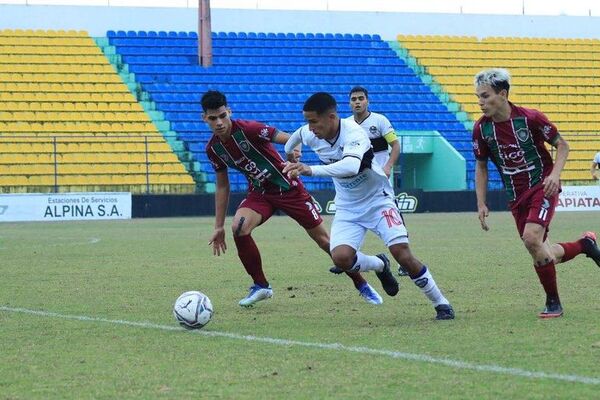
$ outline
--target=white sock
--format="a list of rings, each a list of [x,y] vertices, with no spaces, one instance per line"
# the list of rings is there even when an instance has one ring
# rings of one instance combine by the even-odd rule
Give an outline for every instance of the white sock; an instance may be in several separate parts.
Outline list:
[[[383,270],[384,264],[383,260],[378,257],[374,256],[370,256],[358,251],[356,254],[355,262],[349,271],[354,272],[365,272],[373,270],[379,272]]]
[[[449,304],[449,301],[445,298],[436,284],[431,274],[426,266],[424,266],[419,276],[415,278],[411,278],[415,285],[419,287],[429,300],[433,303],[434,307],[443,304]]]

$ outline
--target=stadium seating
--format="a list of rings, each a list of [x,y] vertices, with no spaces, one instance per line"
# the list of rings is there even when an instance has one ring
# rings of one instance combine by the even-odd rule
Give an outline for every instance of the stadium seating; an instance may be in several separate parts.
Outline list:
[[[386,43],[377,35],[228,32],[213,33],[213,67],[198,67],[197,36],[194,32],[108,31],[104,50],[113,67],[85,31],[0,30],[0,150],[0,170],[4,191],[75,190],[121,189],[136,192],[190,192],[195,190],[194,181],[174,152],[174,142],[181,141],[192,158],[186,166],[193,169],[195,178],[214,182],[214,174],[203,149],[211,133],[200,119],[199,96],[208,89],[219,89],[227,94],[236,117],[259,120],[291,133],[304,122],[300,111],[305,98],[317,91],[328,91],[338,99],[341,115],[350,115],[347,100],[349,87],[364,84],[371,93],[371,109],[386,114],[398,131],[437,130],[466,158],[468,187],[473,188],[474,162],[470,146],[469,126],[479,115],[472,84],[473,75],[483,68],[497,66],[508,68],[515,79],[510,98],[521,105],[542,109],[570,141],[572,152],[562,179],[579,181],[589,179],[586,163],[600,146],[596,116],[600,108],[600,93],[596,71],[600,64],[600,40],[580,40],[460,37],[456,36],[398,36],[398,42]],[[310,190],[333,188],[327,180],[306,178]],[[232,190],[244,191],[248,182],[239,174],[232,175]],[[491,187],[501,187],[499,176],[491,170]],[[305,150],[305,161],[316,162],[314,153]],[[136,80],[133,84],[123,83],[124,72]],[[176,135],[176,139],[164,139],[160,132]],[[210,184],[200,187],[211,191]]]
[[[348,92],[352,86],[363,85],[369,89],[371,99],[371,110],[387,114],[397,130],[438,130],[451,138],[467,136],[467,130],[401,58],[377,35],[217,32],[212,35],[214,65],[208,69],[198,66],[196,33],[179,32],[109,31],[107,35],[110,45],[114,46],[122,64],[148,94],[158,110],[164,112],[178,138],[183,140],[204,173],[211,180],[211,168],[204,153],[204,147],[211,133],[200,119],[200,95],[208,89],[217,89],[227,94],[235,117],[262,121],[291,133],[304,123],[301,111],[303,102],[314,92],[325,91],[332,93],[339,101],[341,116],[350,115],[348,104]],[[304,179],[310,190],[332,189],[331,181],[315,178]],[[248,184],[241,174],[233,174],[231,178],[233,191],[244,191]],[[304,151],[304,160],[315,163],[317,157],[310,151]],[[465,153],[472,160],[470,152]]]
[[[398,39],[401,45],[451,97],[454,101],[459,102],[472,121],[479,119],[480,113],[474,93],[473,81],[474,75],[483,69],[495,67],[507,68],[514,79],[509,98],[519,105],[540,109],[556,124],[571,146],[570,156],[562,176],[563,181],[589,181],[589,165],[593,156],[600,148],[600,123],[597,118],[597,113],[600,109],[599,71],[600,67],[600,40],[496,37],[490,37],[479,40],[474,37],[431,36],[409,36],[399,35]]]
[[[186,193],[195,191],[195,183],[168,144],[89,35],[82,31],[0,30],[0,160],[1,192],[27,192],[120,190],[145,193],[152,192]]]

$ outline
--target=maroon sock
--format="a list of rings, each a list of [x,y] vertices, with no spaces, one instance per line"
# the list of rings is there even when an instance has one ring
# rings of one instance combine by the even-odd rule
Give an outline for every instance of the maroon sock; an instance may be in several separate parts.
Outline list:
[[[567,262],[583,252],[583,247],[580,239],[578,241],[566,243],[559,243],[560,246],[563,247],[565,253],[561,260],[561,263]]]
[[[239,258],[247,272],[253,279],[254,283],[267,288],[269,285],[263,272],[262,267],[262,263],[260,253],[251,235],[246,235],[244,236],[234,236],[234,240],[237,248]]]
[[[359,289],[366,281],[360,273],[356,272],[346,272],[346,273],[352,280],[356,288]]]
[[[557,284],[556,276],[556,272],[554,262],[550,262],[546,264],[541,266],[535,266],[535,270],[544,289],[546,293],[548,298],[559,299]]]

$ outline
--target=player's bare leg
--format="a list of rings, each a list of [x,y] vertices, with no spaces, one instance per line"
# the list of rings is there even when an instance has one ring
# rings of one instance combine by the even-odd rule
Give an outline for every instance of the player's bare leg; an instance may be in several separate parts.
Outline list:
[[[534,267],[537,274],[546,294],[546,304],[545,308],[539,315],[540,318],[554,318],[562,316],[563,311],[558,291],[556,276],[555,261],[556,259],[553,251],[553,247],[544,242],[544,235],[547,229],[541,225],[534,223],[526,223],[522,237],[522,241],[532,257],[534,262]],[[559,251],[557,255],[561,255]]]
[[[316,227],[311,229],[308,229],[307,232],[310,236],[324,252],[331,256],[330,251],[330,239],[328,233],[322,223]],[[346,272],[347,275],[353,280],[354,284],[357,289],[367,281],[364,278],[360,273],[356,272]]]
[[[374,256],[370,256],[356,250],[352,247],[347,245],[340,245],[331,250],[331,256],[334,264],[346,272],[360,272],[375,271],[378,278],[381,282],[386,293],[391,296],[395,296],[399,290],[399,286],[397,281],[391,272],[389,260],[385,254],[381,254]]]
[[[369,285],[362,275],[358,272],[345,271],[341,270],[341,273],[345,273],[353,282],[355,287],[359,292],[359,293],[368,303],[377,305],[382,303],[383,301],[381,297],[373,287]],[[322,224],[321,224],[316,227],[306,231],[312,239],[318,244],[321,249],[331,256],[330,249],[330,238],[327,231]]]
[[[254,210],[247,208],[239,208],[236,212],[232,224],[232,231],[239,257],[246,271],[252,278],[254,283],[250,288],[248,295],[238,303],[244,307],[249,307],[259,301],[272,297],[273,292],[263,272],[260,253],[250,233],[262,222],[262,216]]]
[[[335,265],[330,267],[329,271],[334,274],[341,274],[345,273],[349,276],[361,275],[357,272],[350,272],[343,269]],[[388,295],[392,296],[396,295],[399,289],[399,285],[394,284],[386,285],[384,289]],[[379,254],[375,256],[379,258],[384,262],[384,266],[387,261],[387,256],[384,254]],[[354,253],[357,259],[362,259],[362,257],[368,257],[363,253],[359,251]],[[357,286],[357,288],[365,298],[364,286]],[[375,290],[371,288],[373,291]]]
[[[413,255],[408,244],[409,243],[400,243],[389,246],[389,249],[396,261],[403,266],[411,279],[414,283],[432,303],[436,311],[436,319],[443,320],[450,319],[454,319],[454,311],[448,300],[444,296],[435,282],[431,273],[428,268]]]

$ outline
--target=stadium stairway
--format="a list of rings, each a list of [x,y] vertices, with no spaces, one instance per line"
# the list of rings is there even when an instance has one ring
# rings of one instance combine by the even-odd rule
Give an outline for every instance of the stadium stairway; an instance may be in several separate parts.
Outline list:
[[[21,30],[0,30],[0,186],[3,193],[22,192],[129,191],[136,193],[188,193],[196,191],[194,182],[169,146],[89,35],[83,31]]]
[[[303,124],[301,109],[306,98],[316,91],[326,91],[334,95],[339,102],[341,115],[349,115],[348,92],[352,86],[363,85],[369,89],[371,100],[371,110],[386,114],[398,131],[440,130],[452,143],[455,137],[468,135],[464,125],[435,95],[431,90],[378,35],[266,33],[213,33],[213,66],[209,68],[198,67],[197,47],[198,39],[194,32],[108,31],[105,52],[114,54],[114,64],[118,66],[120,73],[126,73],[140,85],[139,99],[151,101],[170,123],[170,128],[191,154],[196,169],[205,174],[208,181],[214,181],[214,175],[203,150],[211,133],[200,118],[200,95],[208,89],[217,89],[226,93],[235,117],[262,121],[290,133]],[[310,177],[304,180],[309,190],[332,189],[331,181]],[[240,173],[231,175],[232,191],[245,191],[248,183]],[[306,162],[317,162],[316,154],[305,150],[303,157]]]
[[[509,69],[513,78],[510,99],[520,105],[541,110],[557,125],[561,133],[570,143],[571,151],[561,179],[567,183],[590,183],[589,166],[594,155],[600,148],[600,122],[596,119],[600,108],[600,40],[496,37],[490,37],[479,40],[475,37],[445,36],[426,35],[422,36],[398,35],[398,53],[411,60],[409,64],[421,74],[428,77],[435,92],[452,104],[458,104],[458,108],[466,113],[471,124],[480,117],[480,112],[474,94],[473,79],[475,74],[486,68],[499,67]]]

